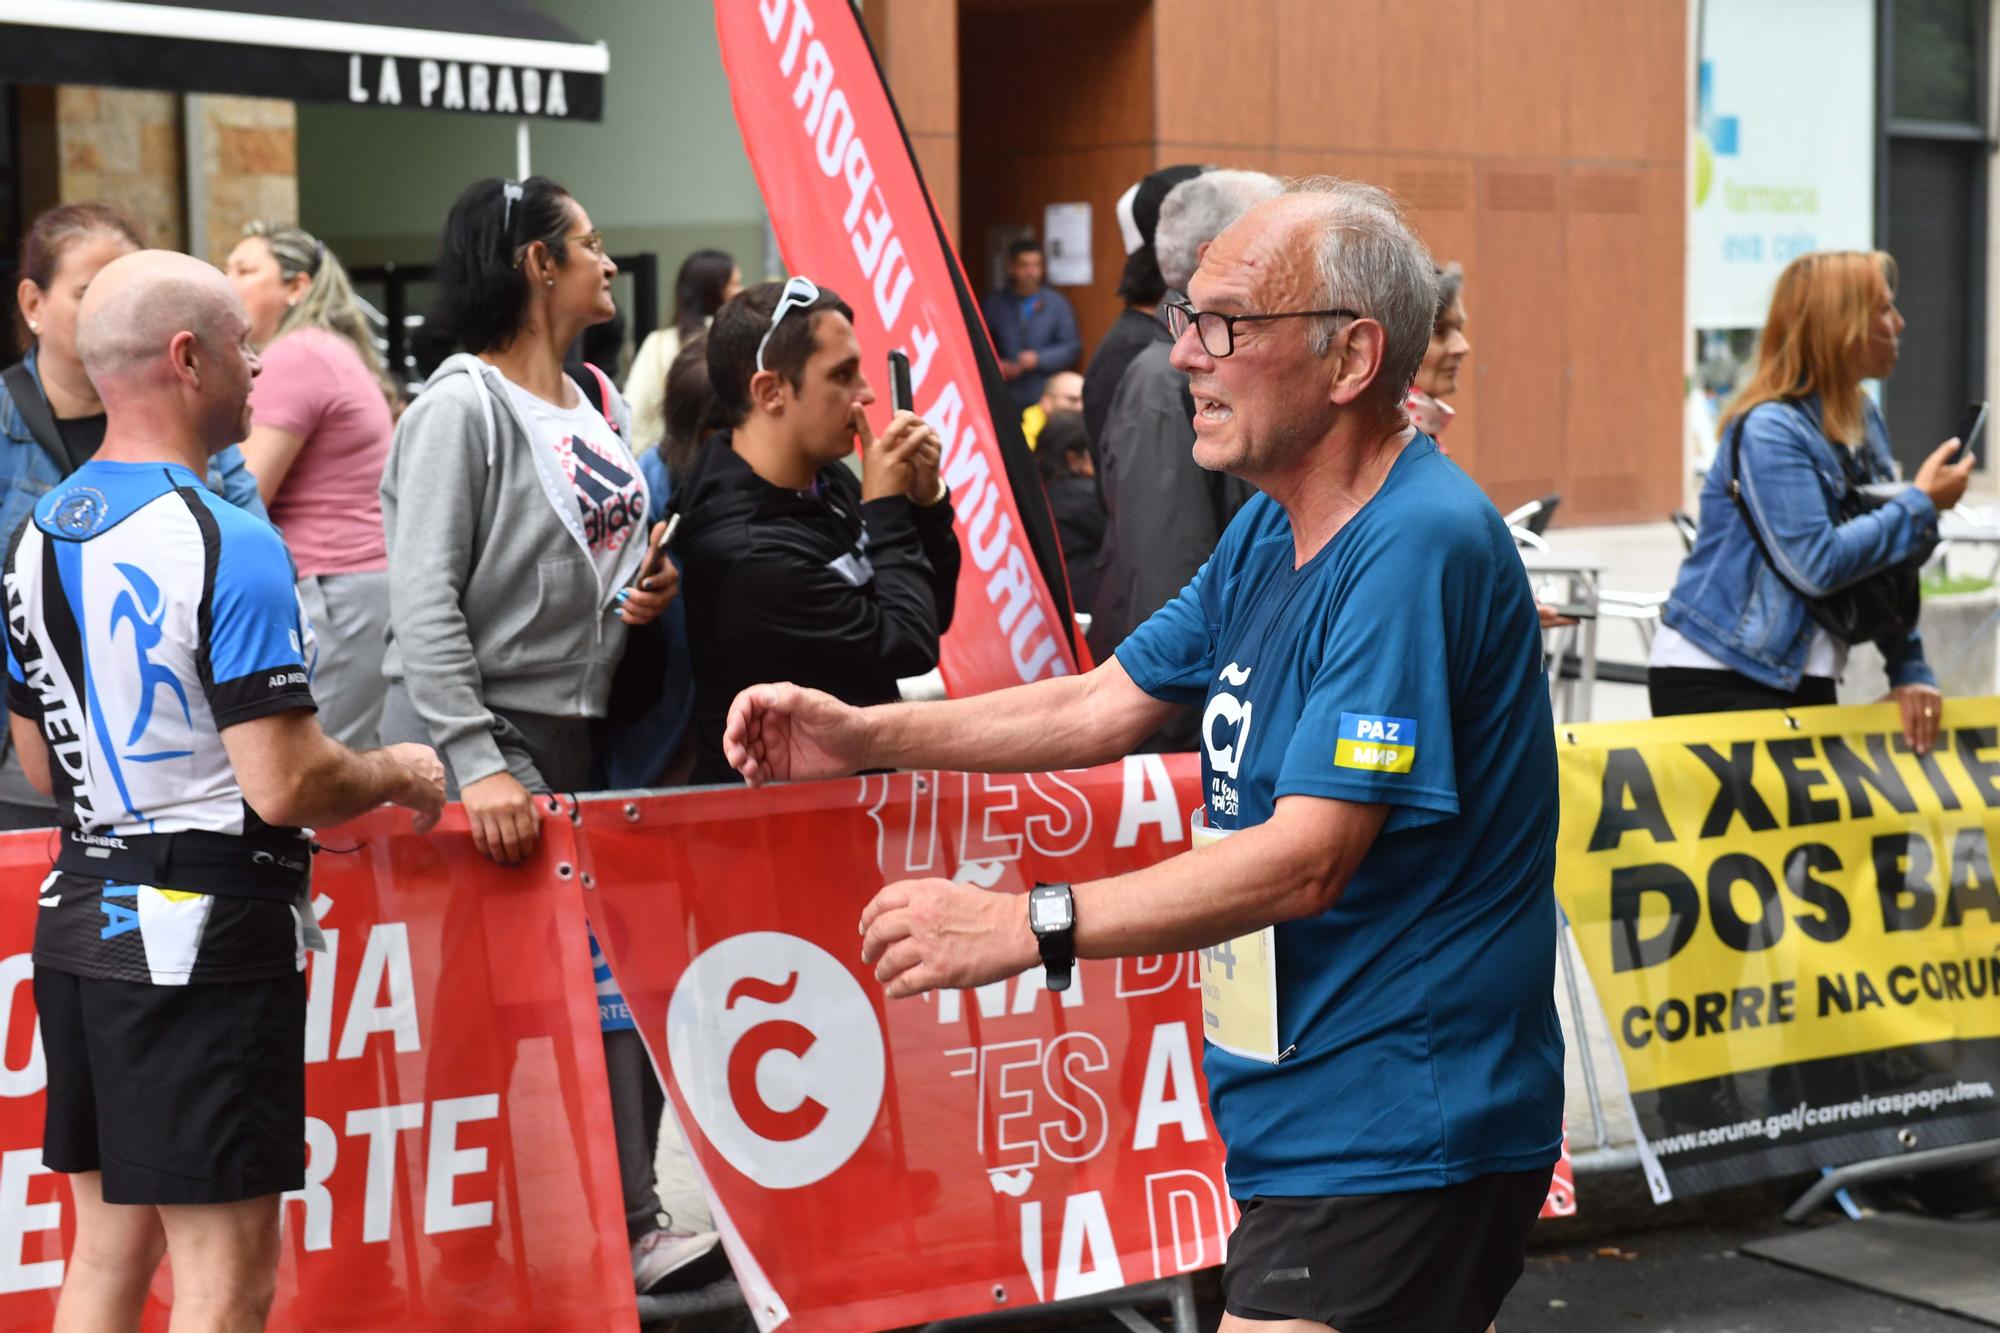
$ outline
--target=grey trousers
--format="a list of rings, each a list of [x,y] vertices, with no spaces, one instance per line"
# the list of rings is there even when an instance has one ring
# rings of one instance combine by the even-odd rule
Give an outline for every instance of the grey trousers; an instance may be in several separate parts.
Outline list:
[[[345,746],[359,750],[376,748],[387,682],[382,672],[389,615],[388,572],[376,572],[307,576],[298,580],[298,593],[318,640],[318,658],[314,672],[313,691],[322,731]]]
[[[665,1096],[637,1031],[603,1031],[602,1036],[629,1243],[657,1227],[662,1207],[656,1188],[655,1151]],[[494,735],[510,773],[532,793],[574,792],[587,784],[590,753],[589,722],[495,709]],[[432,743],[401,682],[389,684],[382,712],[381,743]],[[458,785],[447,764],[448,797],[458,798]]]

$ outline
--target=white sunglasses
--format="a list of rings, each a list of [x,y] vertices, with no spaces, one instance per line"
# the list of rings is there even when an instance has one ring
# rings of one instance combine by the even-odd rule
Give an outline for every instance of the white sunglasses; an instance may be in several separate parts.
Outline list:
[[[770,325],[757,347],[755,365],[757,372],[765,371],[764,356],[767,344],[786,314],[795,309],[806,310],[820,299],[821,292],[810,279],[803,276],[794,276],[787,280],[771,318]]]

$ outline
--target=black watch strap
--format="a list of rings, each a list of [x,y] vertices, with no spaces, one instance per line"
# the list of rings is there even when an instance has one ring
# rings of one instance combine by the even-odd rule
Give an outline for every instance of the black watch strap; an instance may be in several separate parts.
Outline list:
[[[1066,991],[1071,984],[1075,960],[1073,929],[1038,936],[1038,944],[1045,972],[1047,988],[1052,991]]]

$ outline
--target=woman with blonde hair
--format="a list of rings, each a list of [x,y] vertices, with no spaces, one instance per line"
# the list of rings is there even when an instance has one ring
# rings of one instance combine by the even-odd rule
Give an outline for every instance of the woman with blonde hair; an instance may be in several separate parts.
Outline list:
[[[1885,423],[1861,383],[1893,372],[1904,322],[1894,303],[1896,263],[1883,252],[1821,252],[1795,259],[1778,279],[1753,375],[1723,415],[1716,458],[1701,490],[1698,536],[1680,571],[1653,645],[1648,682],[1654,715],[1830,704],[1850,644],[1833,631],[1846,625],[1894,624],[1877,639],[1910,747],[1925,754],[1937,736],[1941,697],[1912,617],[1844,614],[1855,602],[1841,594],[1881,574],[1913,571],[1938,543],[1938,514],[1956,505],[1966,489],[1973,458],[1954,461],[1956,438],[1932,450],[1910,485],[1898,489]]]
[[[264,366],[251,391],[252,431],[241,448],[271,515],[293,555],[300,594],[320,640],[314,688],[324,731],[350,748],[374,747],[387,685],[383,672],[389,601],[387,562],[378,489],[392,439],[396,389],[386,374],[344,268],[324,243],[297,227],[254,221],[228,259],[227,271],[252,320],[251,337]]]

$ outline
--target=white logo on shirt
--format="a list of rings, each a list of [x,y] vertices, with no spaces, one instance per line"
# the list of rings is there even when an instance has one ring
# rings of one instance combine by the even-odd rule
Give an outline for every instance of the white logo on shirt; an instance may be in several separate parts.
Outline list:
[[[1210,812],[1215,815],[1235,815],[1238,808],[1238,793],[1230,781],[1238,778],[1252,720],[1253,704],[1220,689],[1210,699],[1202,719],[1201,738],[1213,776],[1211,781]],[[1250,680],[1252,669],[1231,662],[1220,671],[1218,680],[1234,689],[1242,689]]]

